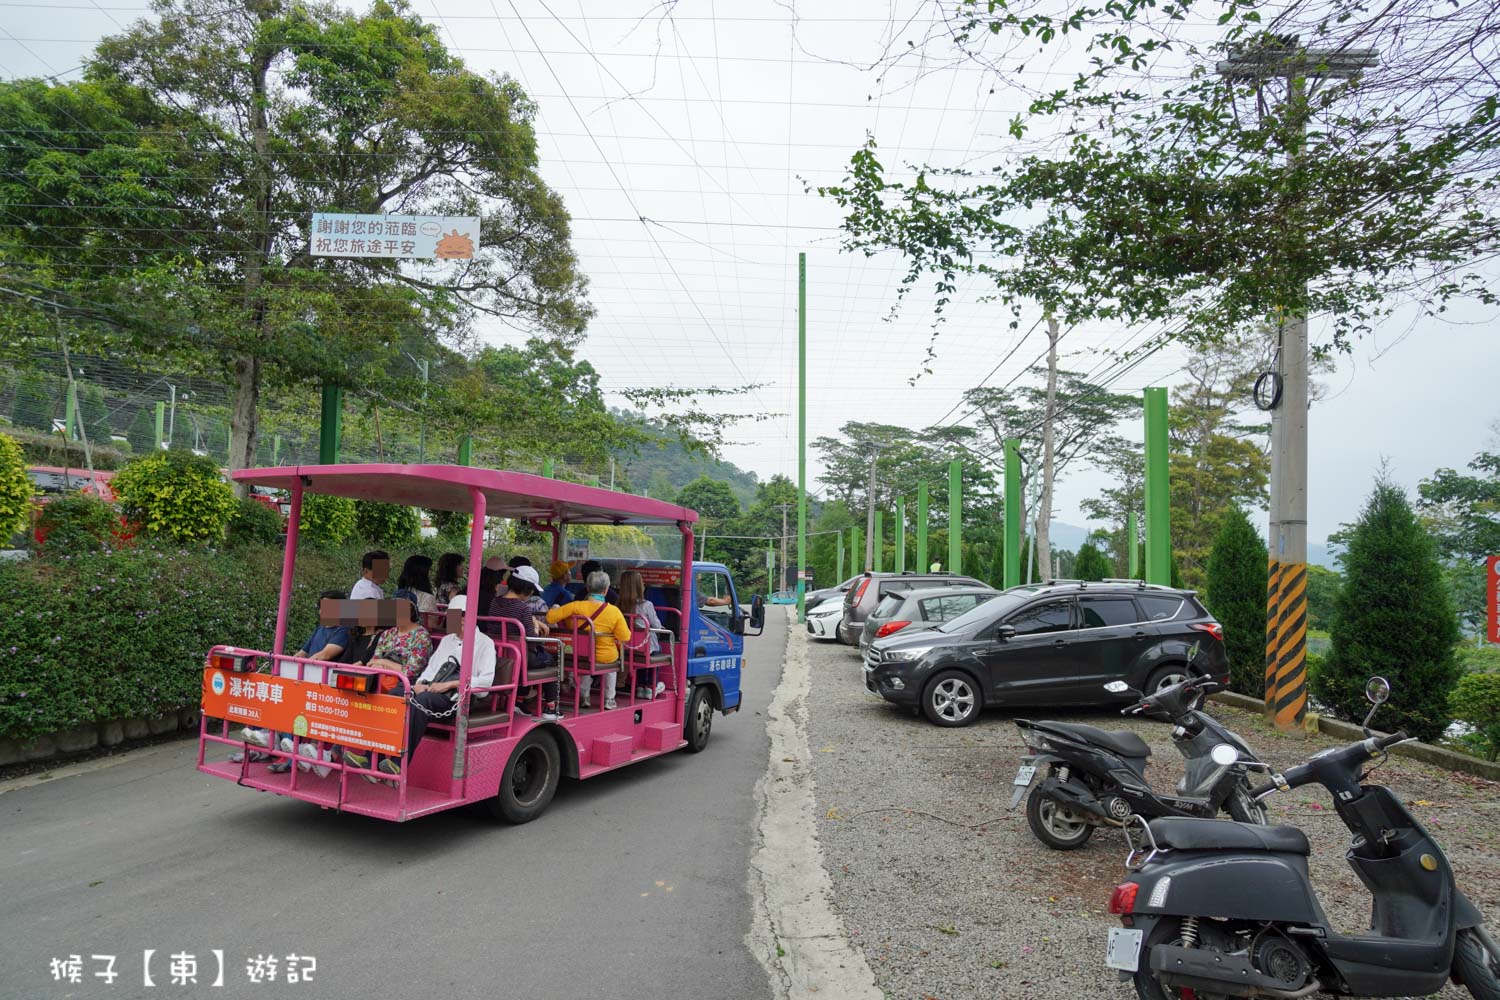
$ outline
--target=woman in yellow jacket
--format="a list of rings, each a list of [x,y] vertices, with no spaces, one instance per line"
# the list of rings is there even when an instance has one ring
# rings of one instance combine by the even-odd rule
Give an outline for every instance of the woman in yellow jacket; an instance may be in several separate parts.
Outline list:
[[[570,617],[589,619],[594,633],[595,665],[600,668],[620,662],[619,644],[629,640],[632,633],[621,611],[605,601],[611,583],[608,575],[600,570],[589,574],[585,582],[589,593],[585,599],[569,602],[550,609],[546,616],[549,624],[556,624]],[[615,693],[618,670],[604,675],[604,708],[610,710],[616,708]],[[592,676],[581,676],[579,680],[582,708],[591,707]]]

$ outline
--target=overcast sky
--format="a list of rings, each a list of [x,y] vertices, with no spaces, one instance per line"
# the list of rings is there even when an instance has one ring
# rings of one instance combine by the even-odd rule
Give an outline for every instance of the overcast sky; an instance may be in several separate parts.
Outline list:
[[[881,421],[917,427],[962,416],[956,400],[1014,350],[985,384],[1005,385],[1042,357],[1046,339],[1039,329],[1018,346],[1004,307],[978,302],[966,287],[944,325],[932,374],[908,386],[927,350],[931,315],[920,297],[889,323],[901,261],[840,254],[837,208],[803,187],[838,180],[852,152],[873,133],[888,167],[906,160],[985,167],[1002,155],[1006,126],[1025,96],[971,67],[945,68],[941,45],[885,71],[867,69],[885,51],[903,51],[926,35],[933,9],[920,0],[890,3],[679,0],[668,19],[648,0],[411,0],[415,12],[439,24],[446,40],[474,69],[512,73],[538,102],[542,173],[574,214],[576,242],[598,311],[585,353],[602,371],[605,387],[766,385],[730,406],[772,418],[739,426],[724,457],[763,476],[797,473],[796,254],[808,253],[808,436],[833,435],[846,420]],[[1393,321],[1339,362],[1311,416],[1309,539],[1319,541],[1354,515],[1382,458],[1408,488],[1440,466],[1460,467],[1488,441],[1500,408],[1492,391],[1499,375],[1492,312],[1460,307],[1448,323]],[[54,75],[70,80],[96,40],[147,14],[146,0],[0,0],[0,71],[7,76]],[[1062,344],[1066,366],[1107,375],[1116,367],[1106,350],[1140,342],[1156,331],[1098,327],[1069,330]],[[1184,361],[1181,351],[1165,350],[1133,369],[1113,386],[1119,392],[1172,383]],[[1077,505],[1104,482],[1097,472],[1079,471],[1060,487],[1056,519],[1085,524]],[[1028,72],[1025,86],[1058,85],[1066,73]],[[483,334],[498,343],[518,335],[496,325]]]

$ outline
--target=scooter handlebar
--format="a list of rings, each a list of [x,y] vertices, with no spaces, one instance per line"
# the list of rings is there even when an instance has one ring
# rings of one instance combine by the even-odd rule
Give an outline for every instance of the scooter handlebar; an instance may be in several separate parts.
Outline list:
[[[1337,750],[1325,751],[1306,763],[1294,767],[1279,775],[1273,774],[1273,782],[1251,790],[1252,796],[1258,799],[1277,790],[1289,790],[1318,780],[1321,767],[1331,763],[1361,764],[1377,753],[1409,739],[1409,735],[1403,730],[1390,735],[1370,737]]]

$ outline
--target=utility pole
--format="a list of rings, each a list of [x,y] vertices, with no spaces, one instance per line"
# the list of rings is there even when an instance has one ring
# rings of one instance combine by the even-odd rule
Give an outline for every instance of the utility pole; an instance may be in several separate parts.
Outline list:
[[[1050,543],[1050,522],[1053,504],[1054,451],[1054,427],[1056,400],[1058,324],[1050,312],[1046,317],[1049,346],[1048,351],[1048,374],[1043,426],[1043,461],[1041,490],[1036,521],[1036,545],[1039,565],[1044,575],[1052,566]]]
[[[422,376],[423,386],[421,401],[421,417],[419,423],[419,464],[425,464],[425,426],[427,409],[429,374],[429,360],[424,358],[420,362],[420,368]]]
[[[1279,318],[1275,391],[1272,395],[1272,501],[1268,561],[1267,679],[1266,704],[1279,729],[1299,728],[1306,713],[1307,454],[1309,381],[1309,350],[1304,282],[1298,303],[1286,303],[1287,310]],[[1284,119],[1291,123],[1285,150],[1290,168],[1304,156],[1309,112],[1309,81],[1352,78],[1378,64],[1378,53],[1374,49],[1306,48],[1291,36],[1274,44],[1237,47],[1216,69],[1228,81],[1253,83],[1258,95],[1268,81],[1283,80],[1287,91],[1283,104],[1291,107]]]
[[[784,503],[779,505],[782,515],[781,552],[781,590],[788,590],[787,572],[788,566],[787,560],[788,554],[788,511],[792,505]]]
[[[80,437],[89,474],[90,489],[97,495],[99,489],[92,462],[91,448],[86,428],[79,412],[77,422]],[[59,319],[57,325],[67,373],[68,397],[76,408],[76,383],[74,382],[66,334]],[[69,413],[69,420],[73,415]]]
[[[875,498],[876,464],[880,450],[877,445],[871,455],[867,491],[866,537],[864,571],[872,571],[874,564],[874,547],[876,543],[875,520]]]

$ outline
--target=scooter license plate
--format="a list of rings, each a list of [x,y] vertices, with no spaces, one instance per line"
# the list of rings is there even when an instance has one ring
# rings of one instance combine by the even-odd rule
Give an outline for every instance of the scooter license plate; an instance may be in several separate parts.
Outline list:
[[[1033,765],[1022,765],[1019,769],[1013,783],[1015,787],[1010,807],[1014,808],[1028,789],[1035,776],[1037,768]]]
[[[1107,967],[1128,972],[1137,972],[1139,967],[1139,957],[1144,935],[1144,930],[1114,927],[1109,929],[1105,963]]]

